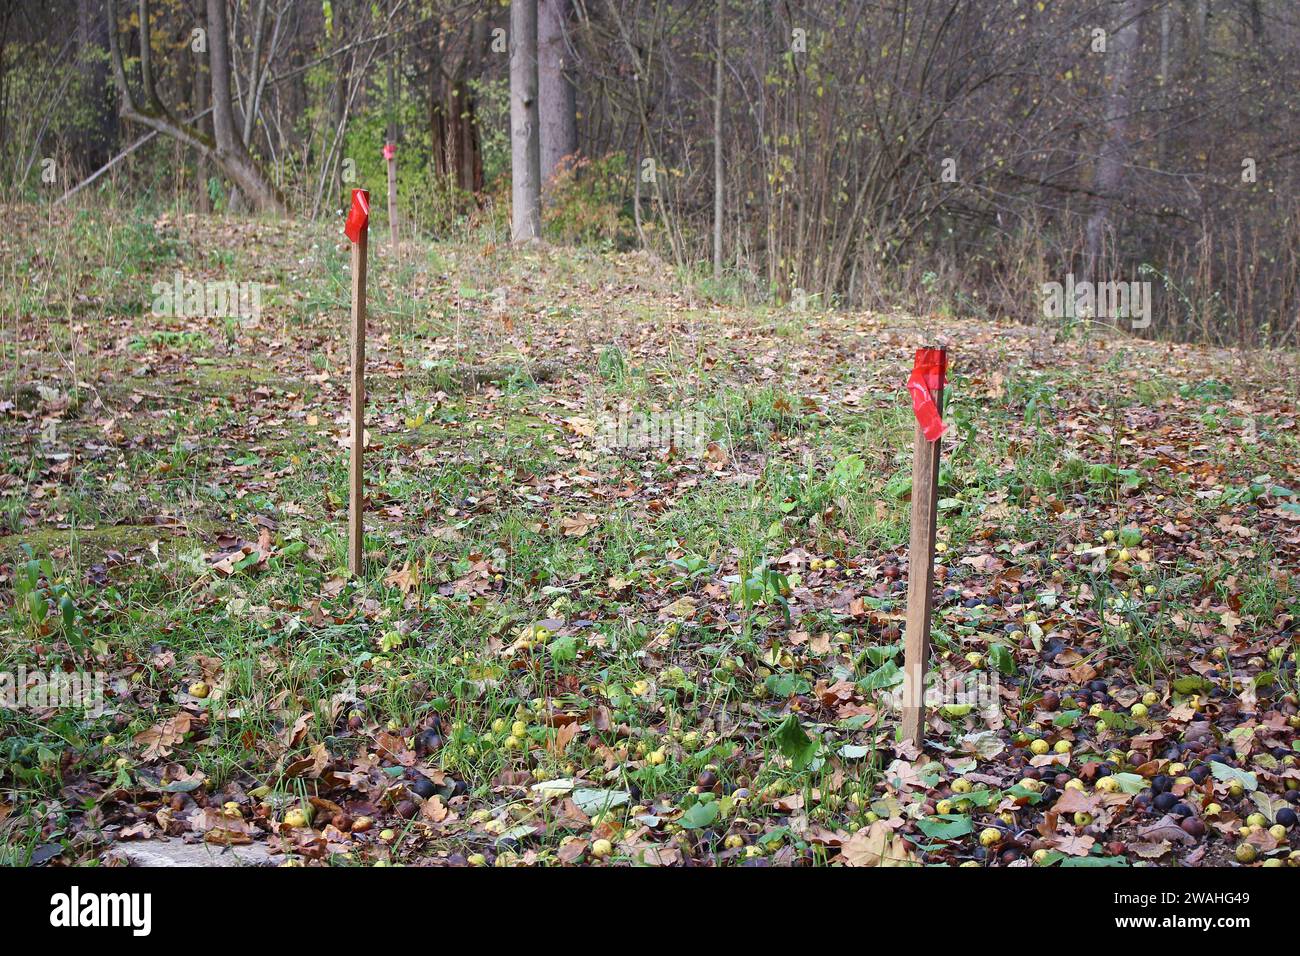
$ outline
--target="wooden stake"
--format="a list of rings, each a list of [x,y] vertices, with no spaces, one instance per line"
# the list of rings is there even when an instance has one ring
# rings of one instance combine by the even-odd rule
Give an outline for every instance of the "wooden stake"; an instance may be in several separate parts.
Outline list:
[[[388,214],[390,229],[390,239],[393,253],[397,253],[398,243],[397,183],[395,152],[395,145],[389,144],[385,151],[387,166],[387,186]]]
[[[364,369],[365,361],[367,241],[369,228],[362,228],[358,240],[352,244],[352,331],[351,354],[352,368],[351,391],[351,448],[350,465],[348,565],[350,574],[361,576],[363,561],[363,533],[364,475],[363,471],[365,390]]]
[[[905,626],[905,653],[901,739],[911,739],[919,748],[924,740],[925,708],[925,676],[929,666],[934,567],[941,440],[928,441],[919,423],[915,429],[911,511],[907,610]]]

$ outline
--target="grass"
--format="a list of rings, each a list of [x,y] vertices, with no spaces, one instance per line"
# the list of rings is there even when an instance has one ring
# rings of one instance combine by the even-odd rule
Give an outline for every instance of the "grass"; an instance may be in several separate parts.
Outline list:
[[[344,580],[347,255],[332,228],[244,222],[234,240],[220,223],[132,216],[123,227],[92,207],[69,214],[39,258],[22,237],[5,241],[0,398],[12,402],[0,455],[0,669],[76,667],[109,675],[112,705],[103,717],[1,710],[3,861],[20,862],[52,843],[70,860],[91,860],[108,845],[68,793],[116,785],[144,795],[159,774],[202,779],[190,801],[231,802],[284,850],[329,861],[566,861],[597,831],[616,837],[614,859],[632,863],[650,851],[727,861],[834,858],[808,826],[847,833],[894,812],[892,718],[875,706],[900,658],[912,423],[900,382],[920,332],[909,318],[820,313],[752,315],[735,306],[706,307],[646,257],[545,248],[521,254],[436,242],[396,260],[382,243],[371,258],[366,575]],[[1255,377],[1232,355],[1186,349],[1170,365],[1157,346],[1097,341],[1089,355],[1044,362],[1033,330],[953,321],[955,377],[942,479],[940,601],[934,642],[949,662],[1008,653],[1029,715],[1041,622],[1162,693],[1204,647],[1203,625],[1229,607],[1277,643],[1276,614],[1297,607],[1296,536],[1273,512],[1299,484],[1296,432],[1276,375]],[[272,826],[283,806],[331,793],[323,779],[294,769],[318,747],[362,778],[347,804],[395,831],[390,840],[359,834],[335,855]],[[637,409],[702,411],[713,446],[704,456],[602,448],[583,424],[624,402]],[[152,318],[149,287],[175,273],[273,285],[257,320]],[[440,718],[443,741],[434,765],[465,788],[444,798],[449,817],[405,813],[397,773],[375,761],[385,733],[408,739]],[[558,358],[564,373],[455,389],[455,372],[467,364]],[[529,784],[575,777],[628,801],[605,812],[540,798]],[[1154,554],[1120,570],[1082,555],[1108,530],[1132,527]],[[195,722],[164,754],[147,754],[150,730],[184,712]],[[830,685],[852,684],[858,711],[821,704]],[[954,748],[978,724],[951,720],[945,740]],[[572,721],[585,729],[565,747],[554,742]],[[1279,688],[1294,690],[1294,671],[1277,668]],[[724,782],[719,795],[699,785],[705,772]],[[818,754],[803,760],[800,733]]]

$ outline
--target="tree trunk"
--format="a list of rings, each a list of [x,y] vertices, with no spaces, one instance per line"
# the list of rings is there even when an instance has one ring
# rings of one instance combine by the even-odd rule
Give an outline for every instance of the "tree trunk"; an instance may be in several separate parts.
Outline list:
[[[1095,206],[1086,226],[1086,253],[1085,274],[1090,281],[1100,281],[1098,273],[1111,208],[1123,185],[1128,153],[1127,139],[1131,106],[1131,86],[1134,73],[1143,5],[1141,0],[1125,0],[1120,13],[1121,25],[1114,34],[1107,57],[1108,86],[1105,110],[1106,134],[1097,159],[1094,189],[1097,195]]]
[[[444,93],[442,70],[441,25],[434,17],[431,22],[433,33],[428,48],[430,53],[429,119],[432,158],[436,175],[440,180],[450,177],[450,165],[448,150],[448,121]]]
[[[116,113],[109,95],[109,80],[106,61],[107,21],[100,0],[78,0],[77,6],[80,70],[91,113],[81,144],[88,165],[92,168],[102,165],[109,157],[116,138]]]
[[[457,157],[460,188],[476,194],[481,192],[485,185],[480,133],[477,117],[477,101],[468,77],[481,75],[483,54],[488,42],[488,21],[486,17],[478,17],[471,31],[469,46],[459,75],[455,101],[453,105],[458,122]]]
[[[335,60],[337,67],[333,103],[334,101],[333,129],[337,131],[340,138],[345,135],[345,123],[348,111],[351,66],[354,62],[354,54],[339,54]],[[348,46],[348,6],[340,4],[334,13],[334,30],[340,48]]]
[[[266,0],[259,0],[257,11],[254,22],[253,43],[251,61],[249,72],[247,100],[245,105],[241,140],[247,148],[251,148],[257,114],[259,108],[258,95],[261,85],[261,61],[266,15]]]
[[[208,46],[213,114],[213,128],[216,145],[214,158],[245,196],[257,209],[283,211],[284,203],[278,192],[249,153],[244,144],[241,131],[236,128],[231,98],[231,66],[225,0],[207,0]]]
[[[385,42],[387,118],[386,142],[395,146],[399,136],[398,117],[399,106],[398,85],[399,73],[396,62],[397,53],[392,34],[393,26],[393,13],[389,12],[389,32]],[[397,210],[396,158],[386,159],[387,185],[387,207],[389,222],[390,242],[394,249],[398,246],[399,231]]]
[[[571,12],[571,0],[540,0],[538,24],[538,91],[539,97],[541,173],[544,192],[567,157],[575,156],[578,149],[576,112],[576,93],[569,70],[566,31]]]
[[[385,57],[386,61],[385,77],[386,83],[386,142],[396,143],[398,135],[397,115],[398,111],[397,76],[394,45],[390,34],[386,41]]]
[[[722,144],[723,90],[723,44],[724,0],[717,0],[714,108],[713,126],[714,146],[713,273],[714,280],[720,279],[722,274],[722,258],[724,195],[724,182]]]
[[[139,39],[140,47],[141,75],[145,109],[156,110],[160,104],[153,82],[151,38],[151,26],[148,0],[138,0]]]
[[[18,4],[2,4],[0,8],[0,156],[4,155],[4,144],[8,141],[9,119],[9,72],[5,69],[8,59],[5,55],[9,40],[9,23],[13,21],[13,14],[17,12]]]
[[[8,92],[8,76],[6,52],[12,19],[17,9],[17,4],[2,4],[0,8],[0,155],[3,155],[3,147],[7,140],[9,99]]]
[[[1160,17],[1159,70],[1159,83],[1162,88],[1168,86],[1169,80],[1171,37],[1171,27],[1172,7],[1167,4],[1161,8]]]
[[[443,70],[443,59],[451,47],[442,45],[435,36],[430,95],[430,120],[435,167],[439,176],[451,180],[458,189],[471,193],[479,193],[483,188],[483,168],[475,98],[467,78],[478,72],[482,50],[487,41],[487,20],[479,16],[469,32],[463,54],[456,60],[454,69],[447,75]]]
[[[208,51],[212,90],[214,135],[220,151],[224,146],[228,153],[235,140],[243,141],[236,129],[230,90],[231,70],[225,0],[207,0],[208,38]]]
[[[198,112],[211,103],[211,95],[209,69],[205,58],[196,56],[194,68],[194,111]],[[199,150],[196,165],[196,174],[198,190],[197,209],[204,214],[211,213],[211,199],[208,183],[210,175],[210,164],[207,154]],[[201,134],[211,137],[211,121],[206,115],[196,123]],[[198,27],[206,31],[206,12],[200,9],[198,16]]]
[[[512,181],[512,240],[516,242],[538,241],[541,235],[539,114],[538,101],[537,25],[538,0],[511,0],[510,58]]]
[[[1211,50],[1210,37],[1210,20],[1212,16],[1211,0],[1196,0],[1194,32],[1196,37],[1196,46],[1195,57],[1197,65],[1197,75],[1202,83],[1206,81],[1209,75],[1209,66]]]

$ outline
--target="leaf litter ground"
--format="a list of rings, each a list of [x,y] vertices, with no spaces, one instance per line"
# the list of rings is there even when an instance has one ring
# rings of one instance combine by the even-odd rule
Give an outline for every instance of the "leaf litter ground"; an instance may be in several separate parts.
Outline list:
[[[365,579],[346,581],[347,249],[327,227],[173,217],[119,224],[89,209],[3,239],[6,281],[0,483],[3,672],[100,672],[106,681],[103,714],[35,705],[0,710],[0,829],[7,863],[132,860],[132,847],[255,848],[258,861],[318,864],[987,865],[1279,865],[1296,847],[1296,620],[1300,615],[1300,478],[1295,355],[1224,352],[949,317],[807,312],[717,304],[679,285],[647,255],[435,243],[372,250]],[[947,701],[931,713],[925,750],[897,741],[890,697],[900,684],[912,422],[903,384],[915,346],[947,341],[954,373],[943,469],[934,643],[942,675],[984,689],[976,702]],[[185,279],[264,282],[260,317],[155,317],[153,284]],[[687,422],[698,442],[618,448],[619,422]]]

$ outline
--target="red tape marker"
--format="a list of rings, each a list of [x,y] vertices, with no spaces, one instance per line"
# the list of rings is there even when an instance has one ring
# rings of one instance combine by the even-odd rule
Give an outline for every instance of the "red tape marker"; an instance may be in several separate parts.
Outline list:
[[[396,143],[386,143],[383,148],[383,155],[386,160],[391,160],[395,157],[396,149]]]
[[[362,232],[368,229],[369,209],[369,198],[368,191],[364,189],[353,189],[352,194],[352,205],[345,224],[345,233],[352,243],[359,242]]]
[[[912,396],[915,417],[927,441],[936,441],[945,433],[946,426],[941,417],[937,402],[941,400],[943,390],[946,384],[946,352],[941,349],[917,349],[915,355],[913,369],[906,385]]]

